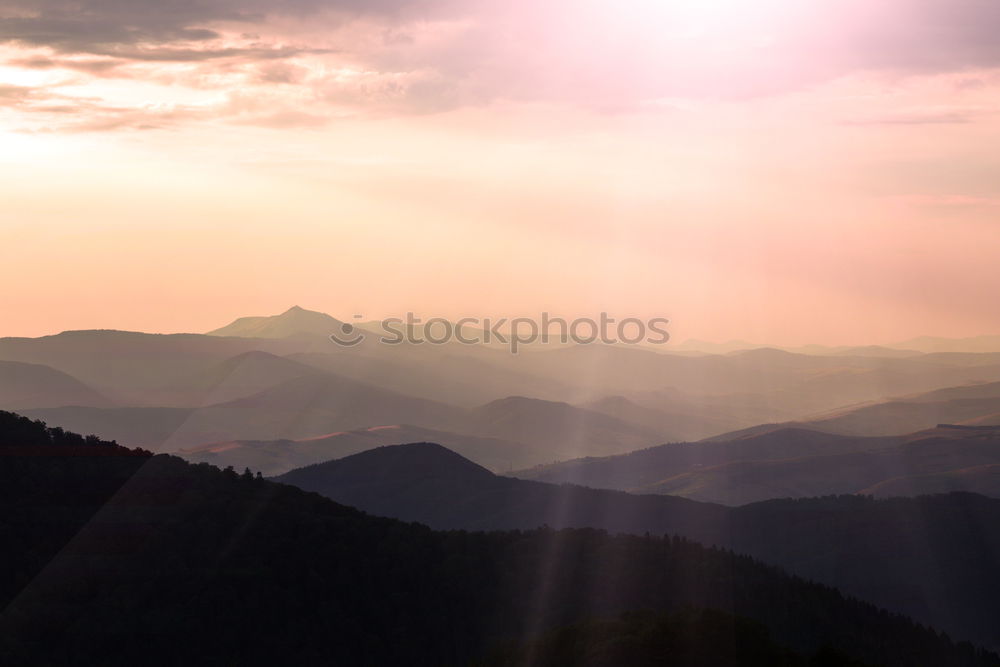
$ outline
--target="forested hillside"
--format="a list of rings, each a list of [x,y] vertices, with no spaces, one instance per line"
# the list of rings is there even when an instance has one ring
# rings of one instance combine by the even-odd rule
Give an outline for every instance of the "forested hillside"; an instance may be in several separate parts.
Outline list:
[[[833,589],[805,582],[749,559],[669,536],[612,536],[597,530],[539,530],[495,533],[435,532],[422,526],[372,517],[295,488],[166,456],[122,455],[4,456],[0,472],[0,549],[10,557],[3,574],[0,649],[4,664],[395,664],[428,665],[466,664],[490,655],[506,642],[524,643],[557,627],[644,609],[675,613],[689,607],[717,609],[763,623],[777,645],[808,655],[833,647],[871,664],[999,665],[998,657],[950,641],[907,620],[844,597]],[[0,437],[9,447],[19,435],[8,431]]]

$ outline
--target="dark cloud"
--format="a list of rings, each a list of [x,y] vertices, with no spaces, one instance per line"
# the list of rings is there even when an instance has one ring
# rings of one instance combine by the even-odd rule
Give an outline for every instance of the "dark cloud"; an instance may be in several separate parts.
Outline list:
[[[314,49],[283,47],[217,48],[178,48],[166,46],[157,48],[116,48],[107,50],[102,54],[127,61],[150,62],[198,62],[226,58],[234,58],[253,61],[264,61],[285,59],[305,54],[314,54],[331,53],[326,49]]]
[[[870,21],[862,22],[851,30],[849,45],[855,47],[857,64],[862,66],[939,71],[946,71],[976,67],[994,67],[1000,62],[1000,3],[995,0],[896,0],[885,3],[886,7],[874,13]]]
[[[7,18],[0,21],[0,41],[14,42],[31,46],[48,46],[65,53],[101,53],[117,45],[143,43],[165,43],[179,41],[201,41],[217,38],[218,34],[212,30],[186,27],[173,21],[164,21],[161,25],[154,22],[138,25],[127,23],[126,17],[96,17],[62,18],[58,16],[44,15],[36,17]]]
[[[587,2],[572,0],[141,0],[0,0],[0,41],[41,48],[45,57],[22,60],[21,67],[70,69],[98,76],[131,76],[130,64],[209,63],[186,80],[196,87],[214,85],[222,64],[247,71],[244,83],[312,87],[316,98],[332,105],[385,110],[396,113],[429,113],[501,99],[571,103],[611,112],[639,108],[645,101],[669,97],[746,98],[778,94],[855,72],[934,73],[1000,67],[1000,0],[761,0],[761,16],[752,16],[750,28],[723,14],[707,24],[700,40],[686,40],[675,24],[696,1],[640,0]],[[331,43],[340,50],[327,72],[343,64],[360,73],[360,80],[340,76],[308,77],[287,62],[291,58],[332,54]],[[949,112],[847,121],[857,124],[917,124],[970,122],[967,114]]]
[[[104,53],[116,47],[209,41],[219,36],[212,26],[220,22],[246,23],[251,33],[258,32],[268,16],[317,17],[335,23],[359,17],[378,18],[390,27],[419,19],[473,17],[489,25],[495,18],[511,17],[526,29],[517,41],[531,40],[532,36],[572,34],[574,22],[589,11],[587,4],[566,0],[489,2],[482,0],[215,0],[0,0],[0,40],[52,47],[65,52]],[[1000,64],[1000,1],[991,0],[817,0],[800,4],[788,3],[789,20],[782,19],[772,37],[777,45],[792,48],[802,56],[820,61],[835,59],[842,66],[929,69],[937,70]],[[390,29],[383,38],[387,46],[407,46],[410,36]],[[490,40],[480,46],[494,49],[498,44]],[[615,61],[615,53],[602,54]]]
[[[107,74],[119,66],[121,61],[110,59],[98,59],[76,60],[64,58],[57,59],[39,56],[28,58],[7,60],[8,65],[30,69],[65,69],[78,71],[96,75]]]
[[[220,22],[241,22],[250,25],[261,23],[268,15],[282,15],[303,17],[320,13],[345,17],[362,16],[418,16],[450,4],[445,2],[394,0],[285,0],[279,3],[268,0],[0,0],[0,41],[12,41],[35,46],[48,46],[64,52],[90,53],[103,51],[110,47],[125,45],[204,41],[216,38],[219,34],[207,26]]]

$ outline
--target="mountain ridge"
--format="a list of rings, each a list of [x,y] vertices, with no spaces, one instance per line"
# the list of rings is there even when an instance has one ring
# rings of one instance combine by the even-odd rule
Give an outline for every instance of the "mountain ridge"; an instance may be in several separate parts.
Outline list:
[[[325,313],[307,310],[296,305],[280,314],[272,316],[251,316],[238,318],[226,326],[207,332],[208,336],[250,338],[286,338],[294,336],[322,336],[327,337],[332,334],[341,334],[344,323]]]
[[[743,553],[943,629],[956,636],[1000,646],[1000,633],[990,619],[1000,618],[1000,569],[996,568],[1000,545],[1000,500],[967,493],[880,500],[858,496],[833,496],[792,500],[775,499],[734,508],[671,496],[636,495],[569,485],[557,485],[497,476],[477,467],[466,479],[453,457],[442,457],[439,446],[425,443],[387,447],[285,473],[275,479],[382,516],[423,523],[437,529],[490,530],[528,529],[544,524],[556,529],[587,527],[639,535],[668,533]],[[413,474],[401,461],[420,470]]]

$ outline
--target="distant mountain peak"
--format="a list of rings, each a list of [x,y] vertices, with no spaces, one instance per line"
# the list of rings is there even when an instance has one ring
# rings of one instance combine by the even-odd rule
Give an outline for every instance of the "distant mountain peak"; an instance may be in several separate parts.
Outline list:
[[[329,315],[318,311],[312,311],[295,305],[278,315],[269,316],[241,317],[224,327],[208,332],[208,335],[228,337],[255,338],[284,338],[304,335],[325,337],[341,329],[343,323]]]

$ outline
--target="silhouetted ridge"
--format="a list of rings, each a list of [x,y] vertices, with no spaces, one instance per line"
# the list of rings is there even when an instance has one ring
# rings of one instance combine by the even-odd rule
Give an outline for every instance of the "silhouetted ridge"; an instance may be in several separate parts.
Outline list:
[[[406,461],[421,471],[436,470],[440,473],[412,474],[404,466],[338,465],[336,461],[287,474],[278,479],[378,515],[423,523],[438,529],[495,530],[530,529],[544,524],[558,529],[589,527],[635,534],[672,534],[744,553],[938,627],[960,637],[1000,647],[1000,633],[993,621],[1000,615],[1000,500],[967,493],[881,500],[854,495],[772,500],[733,508],[666,495],[637,495],[565,484],[559,485],[468,472],[438,450],[413,446]],[[366,453],[377,460],[380,451]]]
[[[330,480],[336,478],[345,479],[366,477],[374,481],[388,479],[401,483],[431,478],[439,480],[492,480],[496,476],[485,468],[436,443],[423,442],[398,445],[384,446],[336,460],[312,465],[292,471],[278,478],[280,481],[297,485],[310,479]]]
[[[373,517],[290,486],[165,456],[148,457],[24,457],[0,468],[0,547],[6,561],[0,575],[0,656],[5,664],[198,665],[474,665],[502,640],[523,644],[552,629],[644,608],[671,614],[690,608],[712,608],[765,625],[778,645],[809,656],[828,644],[870,663],[888,666],[998,667],[998,657],[949,640],[899,617],[742,557],[673,537],[617,536],[593,530],[494,533],[434,532],[424,527]],[[409,450],[427,452],[437,461],[455,462],[432,447],[416,446],[388,453],[404,463]],[[717,649],[732,641],[732,633],[722,633]]]
[[[43,454],[47,450],[57,450],[64,453],[86,453],[90,450],[127,453],[133,451],[119,446],[116,442],[103,440],[93,435],[85,437],[58,427],[50,428],[41,420],[32,420],[14,413],[0,411],[0,454],[36,454],[40,448]]]

